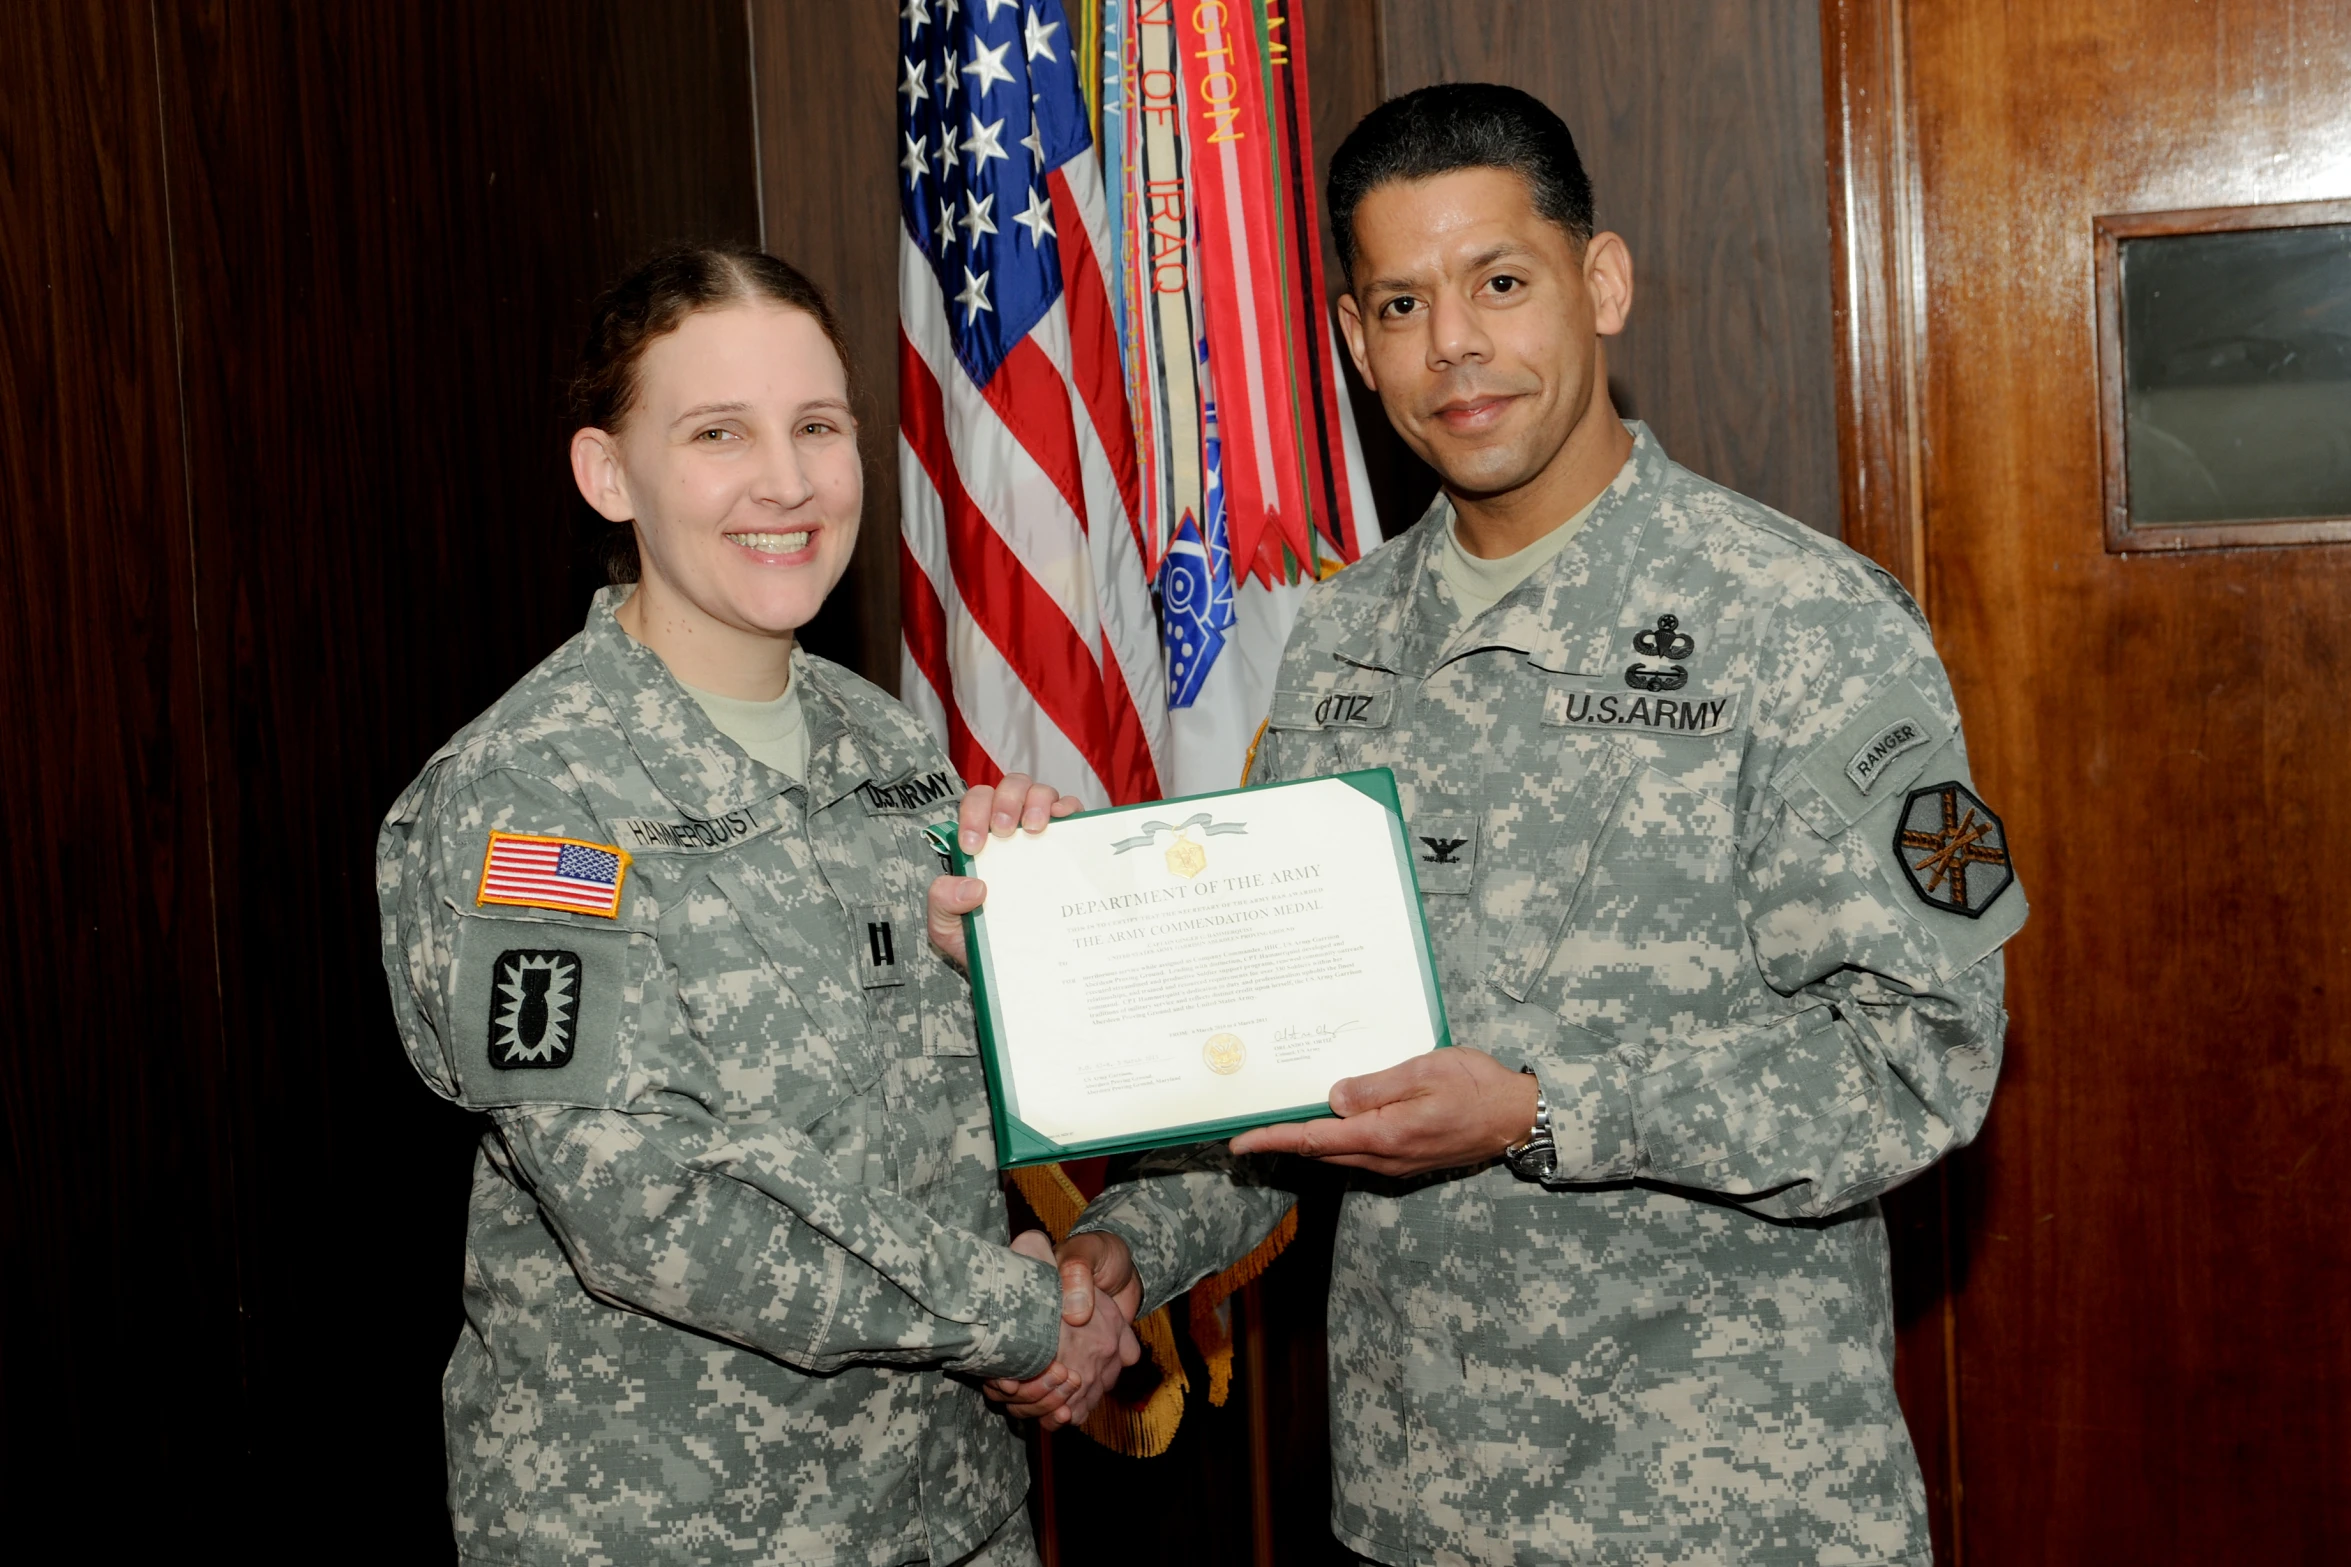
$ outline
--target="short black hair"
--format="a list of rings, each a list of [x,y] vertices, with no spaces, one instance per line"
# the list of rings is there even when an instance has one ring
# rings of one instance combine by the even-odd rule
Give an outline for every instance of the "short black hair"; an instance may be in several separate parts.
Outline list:
[[[1367,114],[1341,143],[1331,163],[1328,193],[1333,232],[1343,270],[1351,280],[1357,252],[1352,220],[1359,203],[1378,186],[1397,180],[1419,180],[1467,169],[1490,168],[1511,171],[1524,181],[1537,214],[1563,227],[1580,247],[1594,232],[1593,190],[1567,126],[1548,106],[1525,91],[1493,83],[1450,83],[1428,86],[1387,101]]]

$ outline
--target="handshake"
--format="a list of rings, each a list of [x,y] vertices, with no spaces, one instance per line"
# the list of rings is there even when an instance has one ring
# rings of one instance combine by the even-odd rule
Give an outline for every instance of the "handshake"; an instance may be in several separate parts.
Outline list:
[[[1030,1380],[996,1379],[985,1386],[985,1395],[1016,1417],[1039,1419],[1048,1431],[1086,1420],[1126,1367],[1139,1360],[1141,1350],[1132,1325],[1140,1305],[1141,1289],[1126,1242],[1113,1234],[1087,1233],[1072,1236],[1059,1247],[1062,1300],[1060,1343],[1054,1363]],[[1012,1242],[1012,1250],[1038,1261],[1055,1261],[1055,1250],[1042,1231],[1029,1229]]]
[[[1456,1046],[1413,1058],[1385,1071],[1337,1082],[1328,1096],[1335,1118],[1255,1128],[1232,1140],[1234,1155],[1290,1154],[1397,1178],[1485,1164],[1531,1133],[1543,1099],[1537,1080],[1472,1047]],[[1071,1236],[1058,1247],[1064,1320],[1057,1360],[1041,1374],[1022,1383],[1000,1378],[986,1385],[986,1396],[1018,1417],[1041,1419],[1049,1430],[1085,1420],[1124,1369],[1141,1357],[1132,1327],[1142,1293],[1128,1245],[1114,1234],[1089,1232]],[[1039,1261],[1055,1261],[1056,1251],[1042,1231],[1030,1230],[1013,1241],[1012,1250]],[[1589,1164],[1589,1149],[1580,1143],[1564,1167],[1576,1171]],[[940,906],[943,888],[954,878],[942,878],[932,896]]]

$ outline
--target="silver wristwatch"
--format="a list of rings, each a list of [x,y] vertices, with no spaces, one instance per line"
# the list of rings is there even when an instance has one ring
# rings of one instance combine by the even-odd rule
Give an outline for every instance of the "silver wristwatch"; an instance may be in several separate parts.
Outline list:
[[[1537,1094],[1536,1114],[1532,1128],[1525,1139],[1504,1149],[1502,1158],[1514,1175],[1523,1180],[1548,1183],[1557,1174],[1557,1151],[1551,1128],[1550,1109],[1539,1078],[1531,1066],[1522,1066],[1521,1073],[1536,1078]]]

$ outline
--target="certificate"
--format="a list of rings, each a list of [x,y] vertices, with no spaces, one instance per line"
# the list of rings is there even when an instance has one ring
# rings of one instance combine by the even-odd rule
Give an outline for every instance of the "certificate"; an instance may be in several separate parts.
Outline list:
[[[985,906],[965,919],[979,1033],[1002,1166],[1218,1139],[1257,1125],[1328,1115],[1327,1093],[1338,1079],[1380,1070],[1450,1043],[1392,774],[1381,769],[1069,816],[1039,833],[989,839],[977,855],[951,854],[955,871],[986,880]]]

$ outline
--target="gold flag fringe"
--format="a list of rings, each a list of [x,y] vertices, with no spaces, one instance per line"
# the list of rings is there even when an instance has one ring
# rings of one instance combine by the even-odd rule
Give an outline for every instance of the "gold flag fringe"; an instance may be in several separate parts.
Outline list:
[[[1059,1163],[1020,1167],[1009,1172],[1015,1187],[1056,1244],[1067,1238],[1087,1206],[1086,1200]]]
[[[1074,0],[1065,13],[1074,24],[1073,63],[1077,69],[1097,156],[1103,156],[1101,113],[1101,81],[1103,10],[1102,0]]]
[[[1222,1407],[1229,1397],[1234,1351],[1228,1317],[1219,1311],[1228,1299],[1258,1277],[1288,1246],[1297,1233],[1297,1214],[1294,1206],[1248,1256],[1219,1274],[1196,1285],[1190,1293],[1189,1325],[1194,1345],[1201,1353],[1209,1374],[1209,1399],[1212,1406]]]
[[[1123,1400],[1114,1390],[1079,1428],[1100,1444],[1129,1457],[1148,1458],[1166,1451],[1180,1424],[1190,1384],[1175,1341],[1171,1309],[1165,1305],[1134,1325],[1137,1336],[1160,1376],[1150,1393],[1140,1401]],[[1208,1369],[1210,1403],[1221,1408],[1230,1396],[1234,1352],[1232,1336],[1219,1307],[1262,1273],[1296,1236],[1297,1218],[1293,1207],[1247,1257],[1191,1289],[1187,1317],[1189,1332]],[[1067,1237],[1086,1207],[1086,1199],[1058,1163],[1017,1168],[1008,1173],[1024,1200],[1056,1244]]]
[[[1183,1415],[1189,1383],[1178,1352],[1169,1308],[1162,1306],[1134,1326],[1147,1356],[1161,1373],[1158,1383],[1139,1404],[1122,1399],[1114,1389],[1079,1428],[1099,1444],[1130,1457],[1147,1458],[1160,1455],[1171,1444]]]

